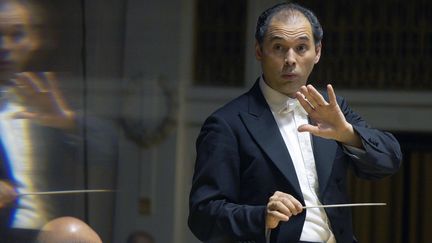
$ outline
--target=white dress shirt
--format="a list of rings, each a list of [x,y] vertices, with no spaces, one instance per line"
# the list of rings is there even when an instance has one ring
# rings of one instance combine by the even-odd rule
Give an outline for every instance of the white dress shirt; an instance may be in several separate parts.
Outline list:
[[[288,150],[291,158],[294,165],[306,206],[311,205],[321,205],[318,196],[319,187],[313,151],[311,141],[311,135],[307,132],[298,132],[297,129],[301,124],[308,124],[308,116],[306,112],[300,104],[297,99],[293,99],[269,87],[261,77],[259,84],[265,98],[272,112]],[[333,243],[336,242],[331,230],[328,218],[323,208],[312,208],[306,210],[306,216],[305,221],[300,239],[302,241],[309,241]]]
[[[36,142],[31,139],[30,123],[28,119],[16,119],[12,117],[16,112],[24,110],[21,104],[20,106],[17,96],[12,92],[0,86],[0,141],[3,145],[6,153],[6,161],[3,163],[9,163],[14,181],[17,185],[16,189],[18,193],[37,191],[36,184],[42,182],[38,178],[42,176],[41,170],[44,166],[43,161],[36,161],[36,157],[33,144],[31,144]],[[47,206],[40,196],[25,196],[19,197],[18,204],[11,227],[15,228],[32,229],[39,229],[48,219]]]

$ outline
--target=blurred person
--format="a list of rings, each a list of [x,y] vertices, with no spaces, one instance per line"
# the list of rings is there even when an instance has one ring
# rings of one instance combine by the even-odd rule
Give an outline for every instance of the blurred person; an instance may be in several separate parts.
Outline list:
[[[73,160],[73,149],[65,140],[65,132],[75,130],[75,114],[67,105],[58,87],[55,74],[50,72],[27,72],[26,69],[30,59],[41,46],[42,38],[38,29],[41,23],[36,10],[28,1],[10,0],[0,0],[0,158],[0,237],[3,242],[29,242],[35,236],[38,229],[55,214],[55,203],[50,203],[51,197],[33,196],[18,196],[22,193],[43,190],[50,190],[52,185],[56,183],[61,184],[65,181],[73,181],[74,174],[71,169],[72,163],[66,163]]]
[[[371,128],[358,114],[351,110],[343,98],[336,96],[332,86],[327,84],[327,92],[319,92],[310,84],[309,75],[321,56],[323,31],[318,19],[311,11],[297,4],[281,3],[266,10],[257,18],[255,54],[263,73],[249,91],[217,110],[204,122],[196,143],[197,155],[190,196],[188,225],[197,238],[205,242],[253,242],[257,243],[272,242],[285,243],[308,242],[347,243],[356,242],[353,231],[351,209],[346,207],[332,208],[302,208],[308,206],[348,203],[347,173],[350,169],[358,176],[365,179],[379,179],[395,173],[400,167],[402,157],[399,143],[390,133]]]
[[[155,242],[152,236],[148,233],[144,231],[133,231],[129,236],[127,240],[127,243],[153,243]]]
[[[98,234],[92,229],[89,225],[77,218],[71,217],[60,217],[50,221],[43,226],[39,233],[37,238],[36,243],[102,243],[102,241]]]

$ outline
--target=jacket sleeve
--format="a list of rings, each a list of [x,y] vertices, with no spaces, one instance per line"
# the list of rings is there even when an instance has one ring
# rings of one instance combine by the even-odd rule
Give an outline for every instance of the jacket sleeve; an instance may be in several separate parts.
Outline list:
[[[206,241],[213,238],[226,238],[238,240],[254,240],[258,242],[265,242],[265,205],[247,205],[239,203],[241,173],[240,168],[240,158],[237,140],[232,130],[224,120],[216,116],[212,116],[207,119],[202,128],[196,144],[197,155],[189,203],[189,214],[188,223],[191,230],[199,240]]]
[[[365,153],[355,154],[346,153],[351,157],[353,169],[357,176],[366,179],[379,179],[394,173],[401,167],[402,155],[399,143],[394,136],[390,133],[371,128],[361,117],[349,108],[344,99],[338,97],[338,103],[348,122],[353,126],[354,130],[358,133],[361,138]]]

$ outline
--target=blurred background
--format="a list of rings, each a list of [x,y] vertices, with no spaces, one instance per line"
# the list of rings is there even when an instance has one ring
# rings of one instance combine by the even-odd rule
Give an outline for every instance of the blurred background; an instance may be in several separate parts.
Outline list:
[[[60,215],[69,215],[81,218],[100,234],[104,242],[123,243],[132,232],[143,231],[149,233],[157,243],[188,243],[199,242],[187,228],[188,199],[195,157],[194,143],[204,119],[217,108],[249,89],[260,74],[260,67],[254,56],[254,33],[257,16],[265,9],[280,1],[268,0],[170,0],[164,1],[142,0],[39,0],[38,4],[44,14],[43,35],[44,46],[36,54],[27,69],[35,71],[55,71],[58,75],[58,82],[67,103],[77,115],[77,130],[64,136],[73,141],[74,152],[56,161],[63,168],[55,171],[58,177],[65,175],[73,176],[70,180],[53,184],[48,190],[97,189],[115,189],[116,193],[108,193],[59,196],[51,200],[59,200],[70,206],[62,208]],[[425,0],[344,1],[340,0],[316,1],[296,1],[316,12],[324,28],[323,51],[321,58],[309,81],[319,87],[332,82],[338,95],[344,96],[352,108],[361,115],[374,127],[393,132],[400,142],[404,153],[404,166],[394,177],[370,183],[352,177],[349,182],[352,202],[387,202],[387,207],[354,209],[354,224],[357,237],[361,242],[429,242],[431,238],[428,231],[432,228],[432,179],[428,175],[432,170],[432,2]]]

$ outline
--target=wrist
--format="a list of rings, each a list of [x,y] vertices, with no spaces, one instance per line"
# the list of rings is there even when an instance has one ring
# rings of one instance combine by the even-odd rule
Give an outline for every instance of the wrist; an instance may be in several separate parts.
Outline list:
[[[336,140],[346,145],[353,146],[353,147],[362,148],[361,138],[360,137],[355,131],[353,127],[350,123],[346,122],[345,123],[342,127],[342,128],[338,133],[339,136],[338,137]]]

